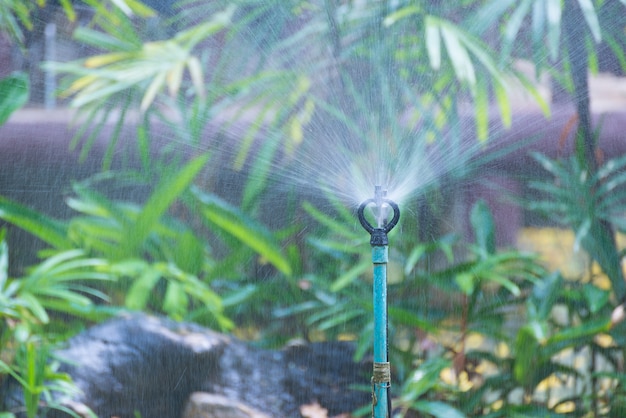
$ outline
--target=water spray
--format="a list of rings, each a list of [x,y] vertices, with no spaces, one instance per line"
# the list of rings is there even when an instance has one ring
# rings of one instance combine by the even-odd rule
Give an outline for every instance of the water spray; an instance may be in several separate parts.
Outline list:
[[[386,197],[386,193],[381,186],[375,186],[374,198],[366,199],[358,208],[358,219],[363,227],[371,236],[370,243],[372,247],[373,277],[374,342],[374,357],[372,383],[372,418],[389,418],[391,411],[391,402],[390,391],[391,381],[390,364],[388,360],[387,295],[388,234],[396,225],[401,215],[397,204]],[[367,207],[371,207],[375,221],[375,227],[366,219],[364,211]],[[393,212],[392,220],[387,221],[392,210]]]

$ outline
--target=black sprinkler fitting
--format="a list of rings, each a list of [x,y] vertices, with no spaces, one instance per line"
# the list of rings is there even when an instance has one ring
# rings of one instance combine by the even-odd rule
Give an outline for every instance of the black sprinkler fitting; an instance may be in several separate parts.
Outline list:
[[[373,246],[388,246],[388,238],[387,234],[393,229],[399,220],[400,212],[398,205],[394,202],[386,198],[386,191],[382,191],[381,186],[375,186],[375,197],[368,199],[361,203],[357,212],[359,221],[363,227],[371,236],[370,244]],[[375,214],[378,225],[377,227],[372,226],[365,217],[364,212],[365,208],[370,204],[374,204],[377,211]],[[391,221],[387,222],[387,213],[390,207],[393,211],[393,216]]]

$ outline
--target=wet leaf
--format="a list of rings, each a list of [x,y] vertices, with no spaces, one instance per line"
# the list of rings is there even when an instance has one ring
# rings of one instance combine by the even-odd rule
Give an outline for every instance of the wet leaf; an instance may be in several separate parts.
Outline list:
[[[19,72],[16,72],[4,78],[0,79],[0,125],[4,124],[14,112],[26,104],[29,96],[29,80],[27,74]]]
[[[411,404],[412,409],[431,415],[437,418],[464,418],[467,416],[457,409],[443,402],[437,401],[416,401]]]
[[[494,254],[496,249],[495,240],[495,223],[491,212],[486,202],[481,199],[476,202],[472,208],[470,218],[477,246],[480,250],[481,256],[485,259],[489,254]]]
[[[589,310],[594,314],[598,312],[608,303],[610,296],[610,292],[606,290],[601,289],[590,283],[583,284],[583,295],[585,298],[589,307]]]
[[[67,230],[67,226],[63,223],[48,217],[41,213],[22,205],[12,201],[0,195],[0,218],[32,234],[43,241],[58,249],[64,249],[69,248],[71,244],[66,236]]]
[[[208,160],[209,155],[203,155],[190,161],[176,173],[163,179],[156,189],[145,204],[138,215],[135,222],[129,226],[120,243],[119,256],[125,257],[136,252],[157,224],[159,220],[168,209],[189,187],[195,178]]]
[[[269,261],[273,265],[284,274],[291,275],[291,267],[287,259],[282,253],[276,241],[272,236],[269,230],[259,223],[250,218],[237,208],[223,201],[216,196],[206,194],[196,187],[192,187],[192,192],[198,201],[203,205],[201,209],[205,219],[213,226],[218,228],[228,233]]]

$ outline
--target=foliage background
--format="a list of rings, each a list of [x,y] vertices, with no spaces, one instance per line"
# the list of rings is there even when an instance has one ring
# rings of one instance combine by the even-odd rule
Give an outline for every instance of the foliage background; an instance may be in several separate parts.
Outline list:
[[[394,158],[409,183],[392,183],[404,191],[402,231],[392,234],[390,302],[391,361],[394,366],[394,403],[400,416],[619,416],[624,406],[622,328],[617,317],[625,292],[615,231],[623,229],[625,157],[603,162],[596,157],[596,138],[590,116],[587,74],[599,67],[598,51],[607,45],[624,71],[624,4],[619,1],[470,0],[456,3],[432,1],[184,1],[157,11],[135,0],[58,2],[68,22],[89,10],[72,35],[88,54],[74,62],[45,62],[44,68],[62,77],[61,97],[77,110],[77,133],[69,145],[84,160],[101,136],[107,140],[100,174],[88,179],[70,179],[73,194],[66,200],[74,215],[61,220],[0,196],[0,218],[35,235],[47,245],[36,264],[9,278],[7,243],[3,236],[0,258],[1,371],[22,383],[29,418],[56,407],[52,390],[72,391],[69,377],[57,374],[48,349],[92,323],[126,309],[153,312],[235,333],[265,347],[279,347],[291,339],[355,339],[359,356],[368,355],[372,339],[371,300],[367,237],[359,230],[338,179],[367,178],[370,158],[385,166]],[[495,222],[486,203],[478,200],[468,214],[473,238],[448,231],[454,193],[503,152],[474,152],[495,142],[501,133],[490,130],[490,117],[508,127],[515,113],[508,97],[513,84],[532,96],[547,117],[550,109],[529,78],[515,68],[519,60],[531,61],[537,76],[548,72],[562,90],[570,94],[577,109],[576,145],[572,156],[558,160],[535,155],[546,175],[528,181],[536,197],[521,204],[574,231],[574,248],[587,253],[592,272],[565,280],[558,270],[546,269],[533,255],[495,246]],[[56,5],[2,0],[0,14],[5,32],[22,45],[42,10]],[[0,82],[0,123],[26,102],[28,75],[18,72]],[[323,166],[310,161],[329,146],[333,153]],[[475,130],[475,145],[461,141],[465,129]],[[288,181],[298,177],[321,187],[310,188]],[[463,124],[465,109],[471,109],[472,126]],[[206,131],[216,125],[222,129],[207,139]],[[432,149],[447,156],[434,160]],[[130,127],[132,142],[122,139]]]

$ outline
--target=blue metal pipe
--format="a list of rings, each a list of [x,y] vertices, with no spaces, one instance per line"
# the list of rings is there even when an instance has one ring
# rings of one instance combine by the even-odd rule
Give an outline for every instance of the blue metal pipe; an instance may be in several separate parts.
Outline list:
[[[388,245],[372,246],[373,278],[373,300],[374,322],[374,342],[373,346],[374,364],[374,374],[372,378],[373,418],[388,418],[390,413],[389,408],[390,401],[388,391],[390,384],[390,377],[388,357],[387,300],[387,277]]]
[[[358,209],[358,217],[361,224],[371,236],[370,243],[372,247],[373,277],[374,342],[373,344],[374,360],[372,382],[372,418],[389,418],[391,411],[390,386],[391,385],[390,364],[388,360],[387,275],[388,251],[388,240],[387,233],[397,224],[400,214],[397,204],[386,198],[386,193],[381,190],[380,186],[375,186],[375,198],[364,201]],[[365,217],[364,210],[368,205],[374,205],[374,214],[377,227],[373,227]],[[390,209],[394,210],[392,220],[387,223],[387,216]]]

